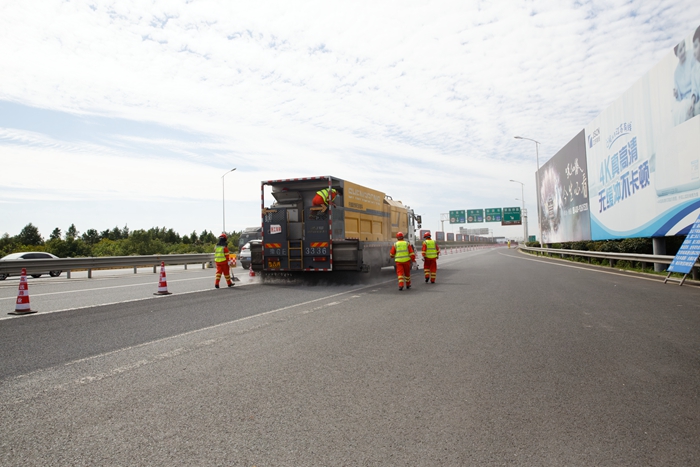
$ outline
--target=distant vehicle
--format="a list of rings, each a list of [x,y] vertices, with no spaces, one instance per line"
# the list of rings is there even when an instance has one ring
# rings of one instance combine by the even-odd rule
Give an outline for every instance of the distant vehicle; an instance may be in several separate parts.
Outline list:
[[[12,260],[31,259],[57,259],[58,257],[52,254],[45,252],[22,252],[18,253],[13,253],[0,258],[0,261]],[[60,270],[52,270],[46,272],[52,277],[57,277],[63,272]],[[0,280],[6,279],[10,274],[6,273],[0,273]],[[31,274],[31,277],[38,278],[43,274],[41,273],[38,274]]]
[[[262,240],[252,240],[247,243],[242,247],[238,257],[242,267],[245,269],[249,269],[251,262],[251,244],[260,244]]]
[[[239,253],[242,251],[243,246],[252,240],[258,239],[262,239],[262,229],[261,225],[256,227],[250,227],[246,228],[242,231],[240,236],[238,245]]]

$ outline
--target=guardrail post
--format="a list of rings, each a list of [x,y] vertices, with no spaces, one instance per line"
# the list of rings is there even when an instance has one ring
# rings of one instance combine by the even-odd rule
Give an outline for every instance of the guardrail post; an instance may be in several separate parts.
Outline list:
[[[153,267],[153,272],[155,275],[157,267],[155,264]]]
[[[91,278],[92,278],[92,269],[90,268],[88,268],[87,273],[88,271],[88,276],[86,277]]]
[[[70,279],[71,277],[71,270],[68,270],[67,273],[67,278]]]
[[[137,268],[135,265],[134,270],[134,274],[137,274]]]

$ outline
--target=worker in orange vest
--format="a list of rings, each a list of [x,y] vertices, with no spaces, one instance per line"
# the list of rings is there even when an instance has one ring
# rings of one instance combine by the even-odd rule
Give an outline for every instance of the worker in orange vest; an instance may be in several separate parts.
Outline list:
[[[424,265],[425,282],[435,283],[436,279],[437,265],[437,259],[440,255],[440,251],[439,247],[435,241],[431,239],[431,234],[427,231],[424,235],[424,240],[422,246],[422,254]]]
[[[222,233],[219,237],[215,249],[216,278],[215,279],[215,288],[219,288],[220,280],[222,273],[225,277],[228,287],[233,287],[234,285],[231,279],[229,265],[229,251],[227,247],[227,237],[225,233]]]
[[[399,290],[402,291],[405,285],[407,290],[411,288],[411,266],[415,261],[415,253],[412,245],[408,242],[404,240],[404,236],[402,232],[398,232],[396,236],[397,241],[392,247],[390,253],[391,258],[395,259]]]

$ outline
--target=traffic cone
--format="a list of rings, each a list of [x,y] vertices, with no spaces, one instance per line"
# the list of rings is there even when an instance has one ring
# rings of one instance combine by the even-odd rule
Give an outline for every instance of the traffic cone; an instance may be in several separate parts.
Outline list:
[[[249,277],[255,277],[255,273],[251,264],[249,267]]]
[[[166,273],[165,272],[164,262],[161,262],[160,281],[159,279],[158,292],[153,294],[155,295],[167,295],[171,294],[167,289]]]
[[[21,315],[33,313],[37,313],[35,310],[31,310],[30,306],[30,302],[28,290],[28,285],[26,275],[26,270],[24,267],[21,272],[21,276],[20,281],[16,303],[15,311],[7,314]]]

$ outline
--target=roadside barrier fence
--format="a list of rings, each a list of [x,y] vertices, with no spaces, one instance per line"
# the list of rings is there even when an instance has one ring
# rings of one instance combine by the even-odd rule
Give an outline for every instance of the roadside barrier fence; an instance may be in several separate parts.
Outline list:
[[[152,267],[155,274],[160,265],[184,265],[186,270],[188,264],[201,264],[202,269],[206,268],[208,264],[214,261],[214,253],[205,253],[203,254],[183,254],[161,255],[127,256],[69,258],[12,260],[0,261],[0,274],[8,274],[12,276],[19,276],[24,268],[27,275],[38,274],[46,274],[50,271],[64,271],[70,279],[72,270],[87,270],[88,278],[92,278],[92,269],[104,269],[133,268],[136,274],[138,267]]]

